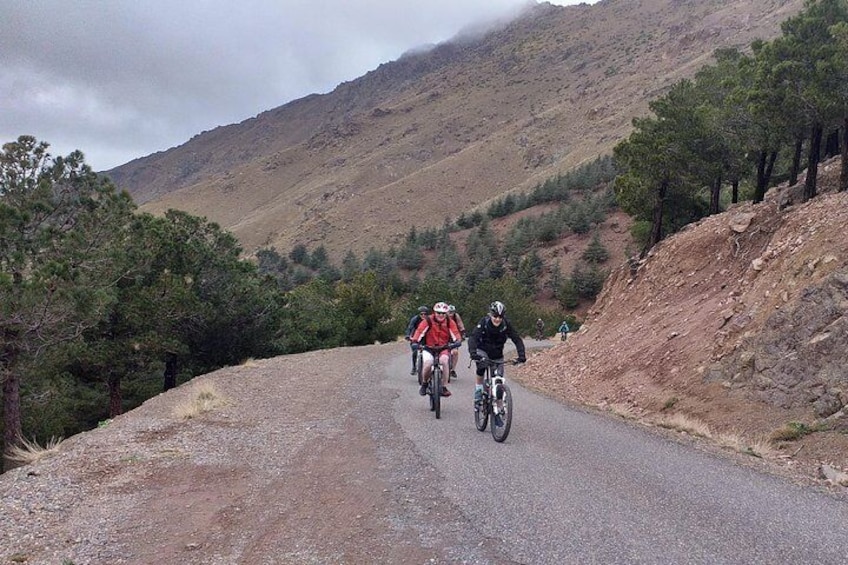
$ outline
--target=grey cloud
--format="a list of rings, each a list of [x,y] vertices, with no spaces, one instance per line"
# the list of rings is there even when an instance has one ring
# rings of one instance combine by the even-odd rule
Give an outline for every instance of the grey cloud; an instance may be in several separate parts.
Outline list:
[[[180,2],[157,0],[0,0],[3,15],[0,21],[0,97],[3,106],[0,118],[0,141],[5,142],[27,133],[51,144],[54,156],[80,148],[95,169],[102,170],[184,142],[199,132],[247,118],[310,93],[330,91],[341,82],[351,80],[417,46],[444,41],[471,24],[504,16],[528,4],[523,0],[418,0],[242,0],[187,0]]]

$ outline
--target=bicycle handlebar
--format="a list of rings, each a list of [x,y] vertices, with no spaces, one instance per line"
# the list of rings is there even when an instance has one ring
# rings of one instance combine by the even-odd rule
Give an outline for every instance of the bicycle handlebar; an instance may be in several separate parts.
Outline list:
[[[443,351],[451,349],[456,349],[460,348],[462,344],[461,340],[455,341],[442,346],[434,347],[418,343],[413,343],[413,346],[417,349],[424,349],[428,351],[433,354],[437,354]]]
[[[470,368],[472,362],[482,363],[485,366],[495,366],[499,364],[504,364],[517,365],[523,363],[518,358],[508,359],[510,360],[498,361],[492,360],[491,358],[485,357],[476,361],[473,359],[469,359],[468,367]]]
[[[439,353],[446,350],[458,349],[462,344],[461,340],[455,342],[451,342],[445,345],[436,347],[428,346],[424,345],[423,348],[432,353]]]

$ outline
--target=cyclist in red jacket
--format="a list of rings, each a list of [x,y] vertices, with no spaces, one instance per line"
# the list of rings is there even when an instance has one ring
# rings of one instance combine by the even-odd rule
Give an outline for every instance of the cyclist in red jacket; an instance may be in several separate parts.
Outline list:
[[[423,382],[418,393],[423,396],[427,394],[427,385],[431,376],[434,359],[433,353],[429,350],[449,346],[456,348],[461,346],[462,341],[461,334],[455,322],[448,317],[448,304],[439,301],[433,308],[433,315],[425,318],[418,325],[411,337],[411,343],[424,347],[422,355],[423,372],[422,376]],[[444,349],[439,354],[439,359],[442,369],[442,380],[443,378],[442,396],[450,396],[451,392],[445,386],[450,367],[451,349]]]

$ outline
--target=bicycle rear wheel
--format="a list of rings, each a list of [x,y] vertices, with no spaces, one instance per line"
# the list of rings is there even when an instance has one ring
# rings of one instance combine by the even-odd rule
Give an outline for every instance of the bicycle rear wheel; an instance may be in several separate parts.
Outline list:
[[[502,392],[500,399],[492,398],[492,418],[491,431],[493,438],[496,442],[502,442],[506,439],[510,432],[513,409],[512,395],[508,386],[504,384],[500,388]]]

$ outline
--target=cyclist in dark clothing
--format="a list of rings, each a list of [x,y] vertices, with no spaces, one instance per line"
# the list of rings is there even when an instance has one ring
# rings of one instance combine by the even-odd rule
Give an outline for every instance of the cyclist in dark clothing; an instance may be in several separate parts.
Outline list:
[[[418,325],[429,313],[429,308],[423,305],[418,308],[418,313],[411,318],[406,329],[404,339],[409,342],[413,333]],[[416,375],[417,371],[416,363],[417,355],[417,350],[411,342],[410,343],[410,347],[412,350],[412,367],[410,375]]]
[[[448,309],[448,317],[455,322],[463,340],[465,340],[467,336],[465,327],[462,319],[456,310],[456,308],[453,304],[449,304]],[[451,366],[453,367],[450,375],[451,379],[457,379],[458,376],[454,368],[459,365],[459,348],[451,350],[452,357]]]
[[[490,312],[478,322],[468,339],[468,348],[471,359],[477,361],[487,358],[499,362],[503,362],[503,349],[507,339],[511,340],[515,345],[517,353],[517,362],[522,363],[526,361],[526,355],[524,342],[513,326],[505,316],[505,307],[503,303],[496,301],[490,305]],[[483,386],[483,376],[485,372],[485,366],[477,362],[476,375],[476,383],[474,397],[476,402],[481,401]]]

